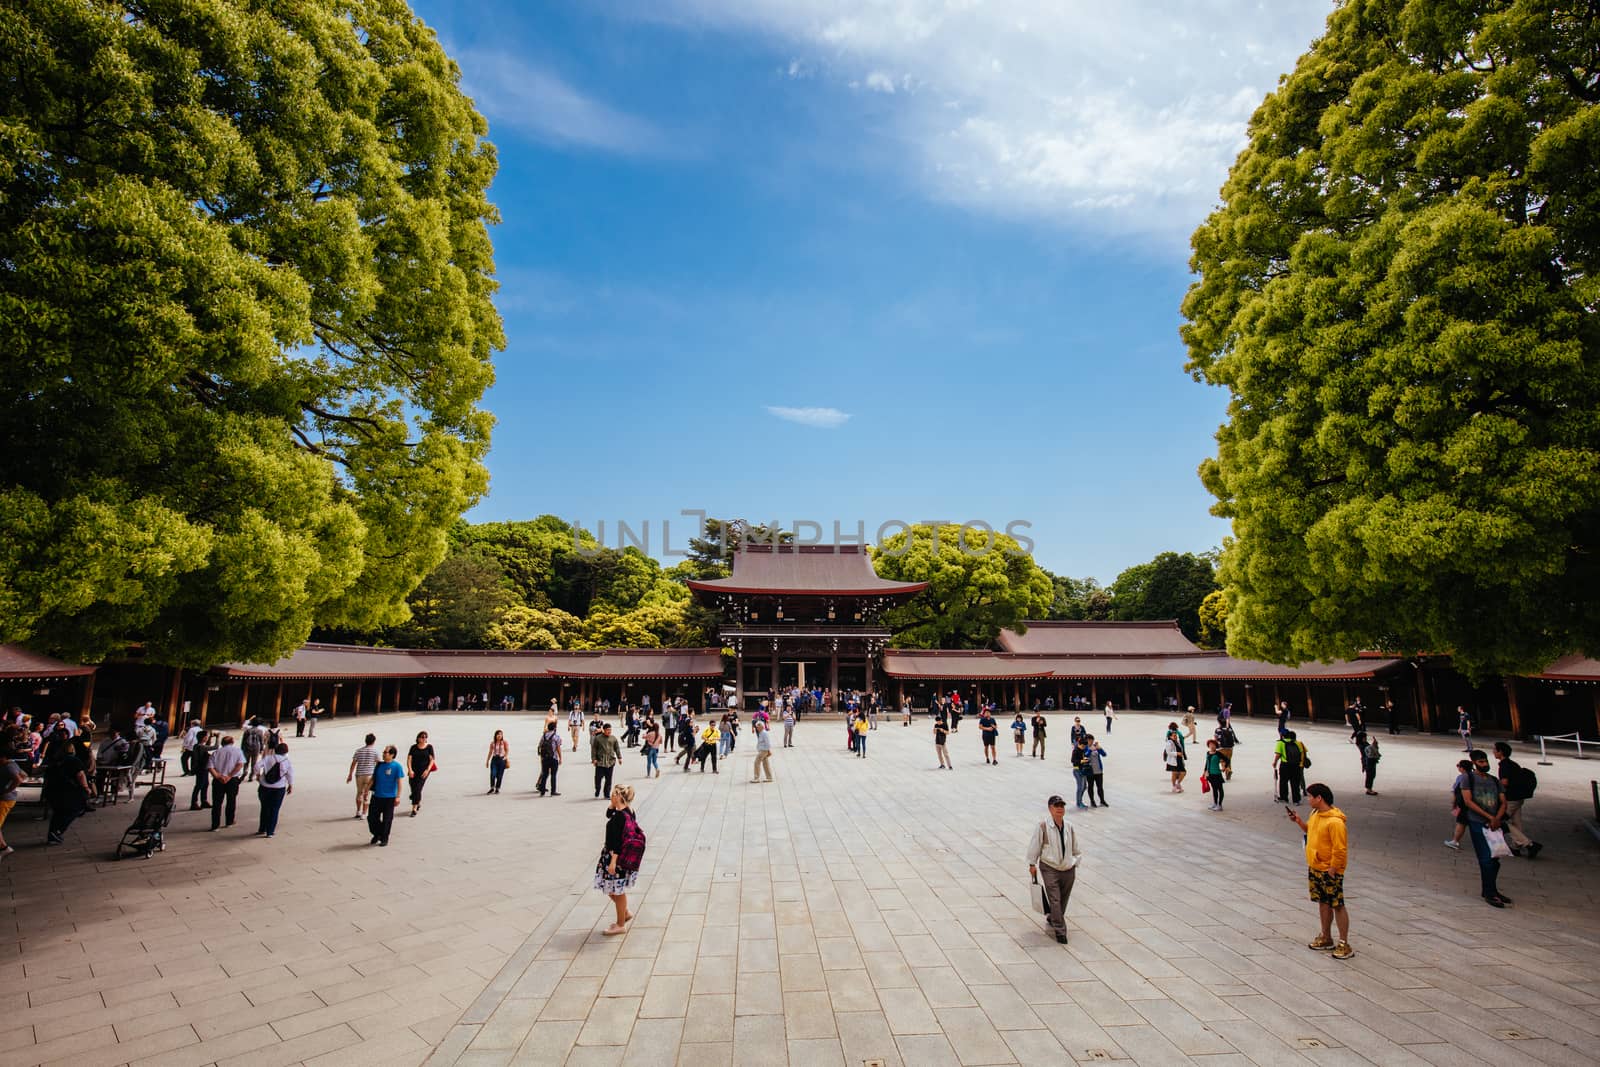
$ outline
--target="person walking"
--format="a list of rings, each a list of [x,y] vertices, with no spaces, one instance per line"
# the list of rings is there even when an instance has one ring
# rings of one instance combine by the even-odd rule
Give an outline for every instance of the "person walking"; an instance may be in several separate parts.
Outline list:
[[[704,773],[706,759],[710,758],[714,775],[719,773],[717,765],[718,759],[718,747],[720,739],[720,732],[715,719],[709,718],[699,736],[699,743],[696,753],[699,763],[700,773]],[[686,763],[686,772],[688,768]]]
[[[246,759],[244,782],[254,781],[258,777],[257,768],[265,749],[265,735],[258,728],[256,719],[252,718],[245,723],[241,732],[240,747]]]
[[[1333,804],[1334,794],[1326,785],[1319,782],[1310,785],[1306,791],[1311,811],[1310,819],[1304,821],[1292,807],[1286,809],[1287,817],[1305,833],[1305,850],[1310,898],[1319,908],[1320,932],[1307,946],[1313,950],[1330,952],[1335,959],[1345,960],[1355,955],[1348,941],[1349,919],[1343,892],[1343,884],[1348,858],[1347,817]],[[1336,922],[1339,940],[1334,941],[1331,930]]]
[[[186,728],[181,740],[180,764],[183,777],[194,773],[191,764],[191,752],[196,740],[202,731],[202,727],[199,719],[191,719]]]
[[[367,812],[367,820],[371,838],[370,843],[386,847],[391,835],[401,784],[406,779],[406,771],[398,759],[397,747],[390,745],[383,750],[381,758],[374,766],[371,784],[371,792]]]
[[[771,733],[767,723],[759,720],[754,725],[756,749],[756,754],[752,770],[752,782],[758,781],[764,769],[766,782],[773,782]]]
[[[1365,794],[1369,796],[1379,795],[1373,788],[1379,762],[1382,757],[1377,738],[1370,737],[1364,733],[1358,737],[1358,747],[1361,754],[1361,767],[1364,774]]]
[[[1164,744],[1163,759],[1171,781],[1171,792],[1180,793],[1184,791],[1181,784],[1186,775],[1183,741],[1176,722],[1170,722]]]
[[[655,777],[659,778],[660,774],[658,759],[660,751],[661,730],[653,717],[645,720],[642,730],[641,752],[646,762],[646,778]]]
[[[903,727],[910,727],[913,713],[912,698],[908,695],[902,698]]]
[[[1089,807],[1097,807],[1095,799],[1097,793],[1099,798],[1098,807],[1109,807],[1104,794],[1104,761],[1109,754],[1091,734],[1085,738],[1086,743],[1085,764],[1089,787]]]
[[[980,708],[978,719],[979,731],[986,764],[998,766],[996,747],[998,732],[997,724],[987,705]]]
[[[595,887],[607,895],[615,906],[615,922],[602,932],[609,937],[624,933],[627,923],[634,917],[627,910],[626,891],[636,884],[646,845],[646,839],[631,809],[631,803],[635,795],[634,788],[619,784],[610,791],[604,846],[596,870]]]
[[[1232,769],[1231,765],[1235,746],[1238,742],[1230,721],[1223,721],[1215,730],[1214,737],[1217,742],[1219,752],[1225,757],[1225,780],[1231,780]]]
[[[1457,778],[1455,786],[1467,819],[1467,827],[1480,869],[1480,887],[1482,898],[1493,907],[1503,908],[1512,903],[1511,899],[1499,891],[1497,883],[1500,861],[1493,853],[1486,836],[1487,831],[1500,831],[1505,814],[1506,804],[1505,794],[1498,778],[1489,772],[1488,754],[1480,750],[1473,750],[1470,755],[1472,767]]]
[[[1045,759],[1045,754],[1047,727],[1047,720],[1042,712],[1037,712],[1032,716],[1031,723],[1033,741],[1031,755],[1036,758]]]
[[[41,792],[50,814],[47,835],[47,845],[62,845],[66,831],[77,818],[87,810],[92,791],[88,778],[89,770],[70,741],[70,736],[63,727],[58,726],[45,746],[43,782]]]
[[[258,797],[260,804],[260,815],[256,835],[270,839],[275,835],[282,807],[287,796],[292,792],[294,771],[288,756],[289,746],[281,742],[273,752],[265,756],[260,762],[258,780]]]
[[[1069,732],[1069,741],[1072,746],[1077,747],[1083,745],[1088,735],[1087,729],[1082,722],[1080,717],[1075,716]]]
[[[354,751],[347,773],[347,785],[354,781],[356,787],[355,810],[355,818],[367,817],[370,809],[370,795],[373,788],[375,770],[380,760],[379,753],[375,746],[376,734],[368,733],[365,737],[363,746]]]
[[[1052,795],[1047,802],[1048,817],[1040,822],[1030,841],[1027,858],[1030,877],[1033,882],[1040,884],[1047,909],[1047,924],[1058,943],[1068,944],[1065,920],[1065,912],[1075,881],[1075,872],[1082,855],[1073,825],[1065,819],[1065,800],[1058,795]]]
[[[1463,741],[1465,750],[1471,755],[1473,749],[1472,742],[1472,720],[1464,706],[1458,705],[1458,723],[1457,732]]]
[[[679,717],[678,738],[679,756],[674,758],[675,765],[681,758],[684,772],[687,774],[695,757],[698,735],[698,731],[692,710]]]
[[[296,737],[301,738],[305,736],[307,713],[307,702],[304,699],[295,706],[293,713],[295,721]]]
[[[320,699],[314,699],[307,713],[307,738],[314,738],[318,720],[325,713],[325,709],[321,703]]]
[[[1537,776],[1531,769],[1522,766],[1512,759],[1512,748],[1507,742],[1496,742],[1493,747],[1497,762],[1497,776],[1505,793],[1506,803],[1503,823],[1513,854],[1533,859],[1537,858],[1543,847],[1540,843],[1531,839],[1525,832],[1521,824],[1521,812],[1526,801],[1531,798],[1537,787]]]
[[[1395,705],[1392,699],[1385,699],[1385,707],[1388,732],[1392,735],[1398,735],[1400,732]]]
[[[793,700],[785,700],[782,712],[782,718],[784,730],[783,748],[793,747],[793,735],[796,722],[796,711]]]
[[[563,758],[563,741],[556,723],[552,721],[547,723],[543,734],[538,744],[537,751],[540,761],[540,772],[536,787],[539,796],[544,797],[548,789],[550,795],[559,796],[557,789],[558,774]]]
[[[1287,730],[1274,746],[1272,766],[1278,783],[1277,798],[1281,802],[1301,803],[1301,799],[1306,752],[1304,745],[1299,742],[1293,730]]]
[[[420,810],[424,788],[428,779],[437,769],[435,750],[429,742],[427,731],[418,732],[414,745],[408,750],[407,763],[411,809],[410,816],[414,818]]]
[[[621,763],[621,748],[617,738],[612,735],[612,725],[608,722],[603,724],[600,732],[592,737],[591,744],[591,760],[594,770],[594,798],[603,798],[609,795],[616,766]]]
[[[1197,721],[1194,706],[1188,706],[1182,718],[1183,726],[1189,741],[1198,743],[1197,732]]]
[[[1027,736],[1028,724],[1019,708],[1016,713],[1011,726],[1017,759],[1023,757]]]
[[[509,766],[509,744],[505,739],[503,730],[496,730],[488,748],[485,766],[490,771],[488,794],[498,794],[501,790],[505,771]]]
[[[1452,784],[1451,794],[1452,798],[1452,807],[1451,811],[1454,821],[1452,838],[1443,841],[1444,846],[1455,851],[1460,851],[1460,842],[1467,832],[1467,813],[1461,798],[1460,786],[1463,776],[1469,775],[1472,769],[1472,761],[1468,759],[1458,760],[1456,765],[1458,773]]]
[[[1088,805],[1084,803],[1085,793],[1089,785],[1089,779],[1086,761],[1087,751],[1086,734],[1085,739],[1081,739],[1073,745],[1069,759],[1075,781],[1075,804],[1077,809],[1086,809]]]
[[[1287,701],[1279,701],[1275,707],[1276,727],[1280,741],[1288,731],[1288,726],[1291,716],[1290,707]]]
[[[211,792],[212,813],[210,831],[217,831],[224,821],[228,827],[235,825],[237,802],[245,759],[231,735],[223,735],[221,746],[211,754],[207,770],[212,779]]]
[[[1111,733],[1113,721],[1116,715],[1113,703],[1108,700],[1104,708],[1105,730],[1109,736],[1110,731]]]
[[[211,755],[216,749],[214,733],[203,730],[190,749],[190,765],[194,772],[195,781],[191,794],[191,811],[211,808],[210,797],[211,778],[208,772]]]
[[[934,718],[934,738],[938,767],[944,769],[953,769],[947,746],[949,730],[948,719],[942,707],[935,710]]]
[[[19,748],[26,747],[26,742],[22,740],[20,732],[15,734],[8,728],[0,749],[0,831],[19,798],[19,788],[26,776],[18,760]],[[12,854],[14,850],[0,833],[0,858]],[[15,730],[22,730],[19,725]]]
[[[1224,770],[1228,763],[1221,753],[1219,744],[1214,738],[1207,741],[1207,750],[1204,774],[1212,796],[1211,810],[1218,811],[1223,810],[1224,789]]]
[[[580,703],[575,700],[568,714],[568,724],[571,735],[573,751],[577,752],[585,723],[584,714]],[[552,704],[552,718],[554,718],[554,704]]]

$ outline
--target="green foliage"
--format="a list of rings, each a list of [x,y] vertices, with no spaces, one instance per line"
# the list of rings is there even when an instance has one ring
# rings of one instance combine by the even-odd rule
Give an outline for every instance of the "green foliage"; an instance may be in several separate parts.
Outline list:
[[[1052,604],[1054,590],[1048,574],[1009,536],[948,525],[935,529],[921,525],[886,538],[874,551],[874,566],[881,577],[899,581],[927,581],[931,585],[908,603],[887,613],[887,623],[898,632],[893,640],[897,647],[958,649],[991,647],[1002,628],[1019,628],[1022,621],[1040,617]]]
[[[496,168],[484,121],[457,87],[458,69],[400,0],[306,0],[288,5],[215,0],[84,3],[80,0],[0,0],[0,372],[0,456],[0,637],[91,660],[139,641],[153,660],[186,665],[275,657],[300,644],[314,625],[371,628],[403,620],[405,595],[445,556],[445,529],[483,493],[490,417],[477,408],[504,337],[494,307],[487,189]]]
[[[557,608],[539,608],[517,605],[508,609],[486,629],[487,647],[510,649],[590,649],[584,621]]]
[[[1227,603],[1223,593],[1219,588],[1206,595],[1199,608],[1199,631],[1197,642],[1201,647],[1212,649],[1224,649],[1227,643]]]
[[[1200,277],[1183,303],[1191,373],[1232,391],[1229,418],[1200,474],[1236,533],[1222,560],[1230,652],[1288,663],[1350,655],[1365,648],[1448,651],[1474,675],[1533,672],[1567,651],[1600,652],[1600,345],[1594,310],[1600,295],[1600,91],[1595,82],[1600,16],[1591,6],[1503,0],[1467,5],[1436,0],[1349,0],[1331,14],[1326,33],[1259,109],[1223,192],[1224,205],[1193,235],[1193,267]]]
[[[743,519],[725,520],[707,517],[704,521],[704,536],[690,539],[688,545],[688,559],[678,566],[687,569],[690,580],[713,580],[726,577],[731,573],[731,557],[746,540],[760,542],[788,544],[794,541],[793,531],[783,531],[775,524],[754,523]]]
[[[1162,552],[1148,563],[1136,565],[1123,571],[1112,584],[1113,618],[1120,620],[1176,620],[1181,631],[1193,641],[1200,636],[1200,606],[1207,596],[1218,588],[1214,565],[1210,556],[1187,553]]]
[[[1057,575],[1045,570],[1053,585],[1053,599],[1045,618],[1053,620],[1104,620],[1112,617],[1113,601],[1108,592],[1101,587],[1096,579],[1091,577],[1078,579]]]
[[[451,554],[424,580],[408,599],[412,618],[386,635],[393,644],[406,647],[429,648],[491,648],[490,631],[515,603],[515,596],[507,587],[505,575],[494,559],[482,553],[470,550]]]

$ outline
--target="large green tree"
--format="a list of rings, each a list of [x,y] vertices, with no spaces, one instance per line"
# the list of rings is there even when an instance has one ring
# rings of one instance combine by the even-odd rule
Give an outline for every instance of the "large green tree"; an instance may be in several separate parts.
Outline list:
[[[458,69],[400,0],[0,0],[0,349],[0,457],[0,637],[91,659],[139,641],[154,660],[183,664],[276,657],[302,641],[313,626],[365,628],[401,622],[407,593],[444,557],[449,524],[484,491],[490,417],[478,408],[503,337],[495,307],[488,188],[496,167],[484,122],[458,87]]]
[[[1181,631],[1193,641],[1201,636],[1200,608],[1207,596],[1218,588],[1215,568],[1210,554],[1176,553],[1168,551],[1159,554],[1150,562],[1129,567],[1120,574],[1111,586],[1114,619],[1122,620],[1176,620]]]
[[[1474,674],[1536,670],[1562,653],[1600,649],[1600,179],[1600,8],[1523,0],[1347,0],[1331,14],[1324,35],[1258,109],[1216,211],[1193,236],[1195,282],[1184,303],[1190,372],[1233,393],[1228,418],[1200,475],[1236,534],[1222,561],[1230,652],[1283,662],[1347,656],[1368,647],[1449,651]]]
[[[1024,620],[1041,618],[1052,604],[1054,591],[1049,575],[1007,535],[949,525],[934,527],[919,525],[887,537],[874,551],[874,566],[879,576],[898,581],[927,581],[930,587],[887,615],[888,624],[897,631],[893,643],[898,647],[945,649],[992,647],[1001,629],[1018,627]]]

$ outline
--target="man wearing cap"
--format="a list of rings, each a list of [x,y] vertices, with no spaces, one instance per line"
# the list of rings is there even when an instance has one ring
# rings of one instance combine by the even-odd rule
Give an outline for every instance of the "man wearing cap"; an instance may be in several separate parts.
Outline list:
[[[1047,802],[1049,817],[1040,822],[1032,837],[1028,852],[1029,875],[1042,885],[1048,907],[1048,926],[1059,943],[1068,944],[1064,914],[1075,880],[1075,868],[1082,857],[1073,826],[1065,819],[1066,802],[1060,795],[1052,795]]]

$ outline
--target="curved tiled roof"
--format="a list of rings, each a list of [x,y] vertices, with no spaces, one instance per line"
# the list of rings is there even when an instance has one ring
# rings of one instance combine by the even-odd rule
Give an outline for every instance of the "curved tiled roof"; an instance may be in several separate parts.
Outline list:
[[[879,577],[874,570],[871,559],[860,545],[759,545],[745,545],[734,556],[732,575],[728,578],[687,582],[690,588],[703,593],[723,593],[810,596],[910,596],[927,587],[927,582],[897,582]]]
[[[614,678],[661,678],[721,676],[722,672],[720,649],[603,650],[593,651],[542,650],[411,650],[310,643],[272,664],[224,663],[217,672],[243,680],[342,678],[512,678],[560,676]]]
[[[1181,631],[1175,621],[1030,621],[1025,623],[1025,632],[1003,630],[997,639],[1004,652],[1061,656],[1098,656],[1205,655],[1206,651],[1193,644]]]
[[[78,677],[95,674],[97,667],[66,663],[41,653],[15,645],[0,645],[0,678],[18,680],[39,680]]]

